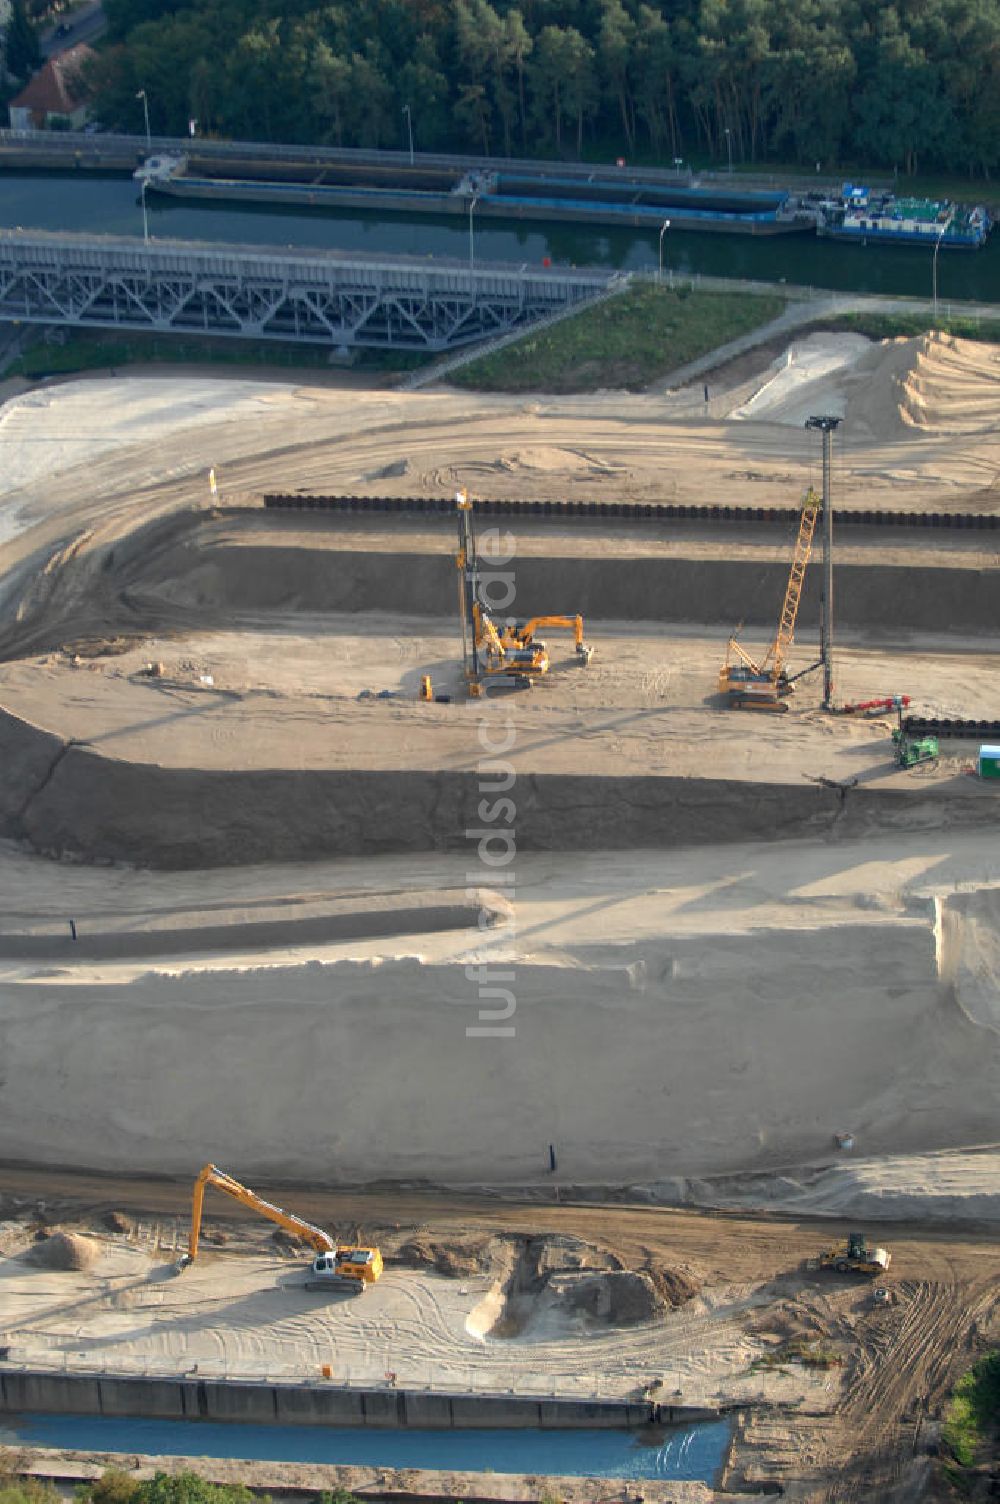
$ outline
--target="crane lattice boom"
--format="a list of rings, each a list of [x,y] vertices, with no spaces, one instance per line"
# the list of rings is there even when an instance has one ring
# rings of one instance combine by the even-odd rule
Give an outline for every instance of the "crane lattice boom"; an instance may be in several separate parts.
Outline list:
[[[764,668],[772,664],[776,678],[781,676],[786,656],[794,641],[794,633],[806,569],[811,555],[813,540],[821,503],[815,492],[810,487],[805,497],[793,559],[776,636],[764,660]]]

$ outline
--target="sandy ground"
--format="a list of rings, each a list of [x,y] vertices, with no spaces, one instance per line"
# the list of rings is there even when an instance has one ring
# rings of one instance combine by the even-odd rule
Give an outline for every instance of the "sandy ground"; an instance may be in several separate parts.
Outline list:
[[[578,857],[520,855],[495,884],[506,894],[516,878],[514,917],[481,937],[478,927],[408,935],[400,904],[400,933],[324,943],[310,928],[296,946],[294,924],[279,937],[201,952],[195,929],[185,957],[173,939],[160,960],[149,956],[148,930],[168,915],[176,931],[208,899],[216,926],[341,892],[435,891],[460,885],[470,863],[462,856],[358,862],[228,876],[215,876],[122,875],[69,871],[11,853],[3,927],[4,1055],[9,1070],[1,1117],[8,1157],[71,1163],[86,1143],[87,1163],[121,1171],[137,1164],[177,1173],[210,1157],[250,1174],[287,1172],[328,1182],[422,1176],[456,1183],[545,1181],[551,1142],[567,1182],[623,1183],[778,1169],[830,1156],[837,1131],[853,1132],[862,1155],[956,1149],[997,1140],[994,1083],[1000,1058],[996,997],[997,869],[993,834],[931,832],[871,841],[814,842]],[[990,1215],[996,1162],[974,1161],[964,1192]],[[476,1037],[481,1011],[484,1023],[509,1018],[513,1035]],[[247,1082],[268,1081],[266,1097],[247,1100]],[[350,1100],[352,1112],[329,1118],[329,1100]],[[617,1020],[614,1051],[601,1047],[610,1020]],[[575,1085],[584,1068],[592,1089],[582,1097]],[[85,944],[106,937],[109,943],[91,958]],[[76,952],[67,932],[72,916],[81,937]],[[188,1110],[176,1113],[180,1080]],[[405,1070],[393,1067],[405,1039]]]
[[[387,1373],[395,1373],[399,1387],[457,1392],[625,1398],[668,1380],[671,1392],[682,1386],[686,1405],[714,1404],[719,1394],[829,1403],[827,1377],[806,1371],[762,1376],[746,1371],[763,1346],[746,1336],[740,1317],[754,1305],[747,1287],[720,1289],[673,1314],[628,1330],[560,1309],[559,1299],[537,1300],[538,1314],[516,1339],[487,1337],[501,1307],[499,1279],[488,1274],[455,1279],[394,1267],[361,1299],[302,1291],[304,1259],[207,1251],[181,1278],[172,1277],[161,1256],[120,1243],[107,1245],[87,1278],[94,1296],[80,1305],[80,1275],[40,1273],[10,1258],[0,1266],[5,1336],[19,1365],[158,1374],[197,1373],[201,1378],[265,1376],[277,1380],[316,1381],[329,1364],[338,1383],[385,1387]]]
[[[417,631],[403,618],[371,617],[359,634],[356,619],[330,615],[321,624],[287,620],[284,630],[186,634],[181,642],[153,635],[123,654],[75,663],[67,653],[0,665],[0,699],[7,710],[42,728],[124,759],[166,767],[279,768],[287,763],[289,722],[296,723],[295,767],[476,767],[482,755],[477,722],[462,694],[454,622],[440,620],[435,631]],[[823,689],[818,671],[800,683],[790,715],[757,719],[749,740],[744,717],[720,713],[716,685],[725,650],[724,638],[593,621],[586,630],[596,656],[582,669],[569,642],[548,636],[553,671],[535,690],[506,697],[499,713],[515,738],[509,757],[517,771],[598,773],[608,768],[732,779],[802,781],[805,774],[877,782],[880,787],[951,786],[972,763],[972,747],[948,748],[935,767],[901,771],[894,764],[890,737],[894,716],[826,718],[818,709]],[[841,693],[848,700],[907,693],[922,714],[987,717],[995,713],[994,677],[1000,670],[1000,652],[941,651],[933,638],[893,648],[844,647],[839,656]],[[416,697],[424,673],[452,703],[424,705]],[[816,662],[819,645],[804,639],[793,668]],[[144,676],[151,660],[164,668],[161,678]]]
[[[187,1185],[7,1170],[0,1173],[0,1266],[6,1331],[21,1364],[77,1370],[178,1371],[317,1381],[317,1364],[378,1384],[429,1381],[479,1393],[513,1387],[522,1393],[659,1393],[709,1405],[751,1401],[740,1417],[723,1487],[738,1494],[779,1485],[788,1497],[807,1500],[913,1497],[926,1482],[926,1443],[937,1435],[933,1417],[951,1377],[998,1328],[996,1240],[950,1230],[933,1235],[911,1224],[867,1227],[893,1253],[889,1304],[875,1305],[868,1282],[804,1271],[802,1262],[844,1234],[845,1224],[814,1225],[616,1205],[521,1205],[404,1191],[324,1194],[304,1187],[268,1185],[268,1194],[323,1225],[378,1236],[390,1258],[384,1280],[360,1300],[338,1301],[301,1293],[297,1255],[276,1256],[266,1230],[221,1198],[210,1206],[204,1256],[179,1278],[167,1266],[185,1237]],[[566,1307],[564,1257],[590,1269],[638,1269],[655,1278],[683,1272],[690,1298],[634,1326],[611,1326]],[[61,1274],[29,1266],[22,1254],[39,1222],[84,1230],[93,1238],[98,1260],[85,1273]],[[456,1262],[449,1279],[399,1260],[412,1247],[447,1250]],[[536,1269],[542,1264],[555,1270],[547,1289],[519,1296],[515,1278],[527,1255]],[[792,1342],[829,1353],[832,1366],[813,1369],[788,1355]],[[81,1461],[43,1458],[43,1472],[71,1472]],[[123,1231],[109,1236],[104,1225],[111,1210]]]
[[[713,704],[721,575],[696,576],[697,552],[727,554],[734,587],[774,601],[782,541],[675,537],[559,547],[645,579],[636,609],[587,610],[598,657],[511,704],[525,824],[537,775],[620,777],[610,810],[583,784],[563,787],[563,821],[583,833],[570,854],[546,825],[552,850],[520,851],[510,873],[448,851],[171,873],[53,863],[9,845],[0,850],[0,1145],[7,1161],[189,1176],[209,1156],[250,1177],[300,1182],[305,1212],[398,1237],[407,1219],[453,1245],[480,1229],[490,1255],[452,1280],[396,1263],[364,1302],[304,1305],[293,1268],[263,1240],[209,1254],[180,1281],[160,1277],[184,1237],[181,1186],[142,1187],[129,1234],[109,1238],[82,1294],[78,1276],[28,1270],[20,1257],[40,1198],[65,1209],[67,1183],[17,1169],[4,1172],[3,1311],[20,1362],[307,1374],[332,1354],[352,1382],[402,1370],[414,1382],[623,1393],[657,1380],[695,1395],[795,1400],[801,1418],[757,1410],[745,1421],[730,1473],[735,1487],[779,1478],[802,1498],[908,1497],[923,1408],[938,1410],[949,1380],[991,1328],[997,1293],[994,1235],[927,1235],[920,1218],[995,1226],[1000,1048],[1000,880],[990,795],[966,776],[967,747],[910,776],[890,769],[886,724],[824,719],[807,680],[791,715],[762,728]],[[705,416],[696,393],[527,400],[152,378],[71,383],[25,395],[0,410],[0,620],[4,725],[32,723],[41,749],[9,754],[1,802],[19,833],[47,808],[46,850],[91,811],[111,837],[155,799],[140,779],[117,807],[68,777],[81,760],[203,778],[187,804],[163,802],[164,822],[212,823],[212,774],[433,768],[427,827],[455,833],[455,779],[474,764],[464,706],[411,700],[421,671],[452,687],[456,649],[441,613],[414,602],[440,547],[367,536],[351,560],[303,533],[280,579],[266,550],[241,574],[225,562],[248,544],[211,515],[207,470],[217,467],[224,502],[249,503],[262,490],[616,498],[790,505],[819,477],[819,447],[802,414],[843,412],[834,471],[838,505],[990,510],[1000,499],[1000,354],[943,336],[874,346],[827,336],[802,341],[769,370],[743,371]],[[987,606],[1000,562],[987,537],[849,541],[843,580],[862,579],[840,659],[844,694],[911,692],[939,713],[993,714],[998,637]],[[637,1326],[594,1326],[550,1292],[518,1308],[515,1335],[502,1338],[526,1235],[567,1231],[630,1269],[692,1272],[699,1294]],[[896,1303],[877,1315],[858,1285],[804,1283],[799,1266],[819,1234],[794,1222],[546,1202],[612,1185],[625,1197],[807,1215],[892,1215]],[[918,795],[867,834],[839,817],[836,789],[821,833],[794,841],[738,839],[817,778]],[[678,783],[674,849],[601,850],[634,782],[651,773]],[[534,1205],[352,1194],[325,1204],[318,1185],[420,1180],[532,1190]],[[754,1356],[803,1334],[836,1343],[843,1368],[749,1370]],[[194,505],[212,529],[157,552],[135,530]],[[668,632],[651,600],[659,565],[693,581]],[[284,817],[273,785],[257,782],[236,823],[249,833]],[[699,843],[705,805],[684,809],[684,789],[715,785],[712,845]],[[121,654],[77,657],[73,634],[123,634]],[[545,570],[552,537],[525,538],[525,575]],[[484,1006],[513,1033],[469,1035]],[[362,807],[370,851],[379,837],[377,800]],[[304,784],[319,829],[331,795]],[[836,1153],[836,1133],[856,1135],[855,1159]],[[480,901],[489,912],[489,935],[467,921]],[[151,660],[165,664],[156,682],[136,675]],[[247,860],[235,825],[231,861]]]

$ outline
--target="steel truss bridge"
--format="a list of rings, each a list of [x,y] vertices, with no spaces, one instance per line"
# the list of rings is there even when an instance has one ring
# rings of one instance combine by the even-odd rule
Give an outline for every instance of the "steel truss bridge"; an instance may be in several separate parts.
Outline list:
[[[471,268],[460,263],[388,256],[372,259],[341,253],[19,231],[0,231],[0,321],[303,342],[343,349],[358,346],[436,352],[510,332],[602,294],[611,280],[606,272],[521,268],[485,262]]]

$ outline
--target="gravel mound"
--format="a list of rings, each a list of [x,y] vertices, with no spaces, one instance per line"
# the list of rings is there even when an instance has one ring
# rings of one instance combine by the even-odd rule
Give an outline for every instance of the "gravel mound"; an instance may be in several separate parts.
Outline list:
[[[487,1237],[445,1242],[417,1236],[402,1244],[391,1261],[411,1267],[430,1269],[448,1278],[467,1278],[482,1273],[490,1267],[496,1256],[495,1241]]]
[[[79,1271],[87,1269],[96,1261],[99,1253],[98,1245],[90,1238],[76,1233],[56,1232],[33,1245],[25,1256],[26,1261],[40,1268],[63,1271]]]

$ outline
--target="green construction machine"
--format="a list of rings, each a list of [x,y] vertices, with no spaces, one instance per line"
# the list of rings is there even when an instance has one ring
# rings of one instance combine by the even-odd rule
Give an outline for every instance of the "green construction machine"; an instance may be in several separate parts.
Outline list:
[[[854,1231],[848,1234],[846,1243],[833,1246],[822,1251],[815,1259],[808,1261],[808,1267],[823,1270],[834,1270],[840,1273],[854,1273],[876,1276],[886,1273],[891,1262],[891,1253],[886,1249],[868,1244],[862,1232]]]
[[[936,760],[939,756],[939,739],[932,735],[918,736],[910,733],[904,728],[902,706],[898,706],[898,726],[892,732],[892,741],[894,746],[896,764],[903,769],[909,769],[919,764]]]

